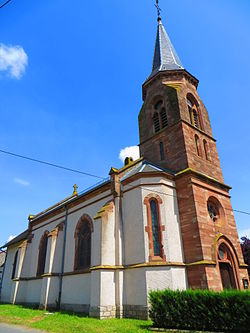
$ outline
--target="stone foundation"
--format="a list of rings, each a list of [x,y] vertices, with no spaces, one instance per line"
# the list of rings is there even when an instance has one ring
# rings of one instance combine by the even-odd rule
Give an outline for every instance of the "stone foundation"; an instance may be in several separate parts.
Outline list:
[[[123,317],[126,318],[139,319],[143,320],[147,320],[149,319],[148,308],[147,306],[137,305],[124,305],[123,308]]]
[[[111,306],[105,306],[91,307],[87,304],[61,304],[61,310],[72,312],[80,313],[88,315],[90,317],[101,319],[118,318],[127,318],[145,320],[149,320],[148,310],[148,306],[136,305],[126,305],[119,307],[114,306],[110,305]],[[18,304],[29,307],[38,308],[44,311],[44,306],[40,304],[36,303],[18,303]],[[56,310],[55,304],[51,305],[48,305],[47,308],[48,311],[52,311]]]
[[[89,312],[89,316],[92,317],[100,319],[117,318],[131,318],[135,319],[148,320],[149,316],[148,315],[148,307],[139,305],[125,305],[123,306],[118,308],[115,306],[107,306],[91,307]]]
[[[89,311],[89,316],[92,317],[100,319],[115,318],[116,318],[116,306],[109,305],[111,306],[105,306],[91,307]]]
[[[62,303],[61,306],[61,310],[72,312],[81,313],[88,315],[89,315],[90,310],[90,306],[87,304],[68,304]]]

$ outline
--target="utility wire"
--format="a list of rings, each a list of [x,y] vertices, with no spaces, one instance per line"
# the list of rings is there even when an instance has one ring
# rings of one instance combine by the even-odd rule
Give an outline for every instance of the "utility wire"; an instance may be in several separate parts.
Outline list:
[[[0,5],[0,9],[7,5],[11,0],[9,0],[4,3],[5,4]]]
[[[102,177],[89,173],[74,169],[66,167],[52,163],[36,159],[22,155],[21,155],[3,150],[0,150],[1,154],[2,153],[16,157],[34,162],[50,166],[68,171],[80,174],[87,176],[96,178],[104,180],[107,178]]]
[[[173,197],[178,199],[178,196],[170,194],[155,190],[149,189],[151,188],[146,188],[142,186],[138,185],[143,189],[149,191],[152,193],[160,194],[163,195]],[[239,213],[243,214],[248,215],[250,216],[250,212],[246,212],[241,210],[232,209],[232,210],[233,211]],[[134,185],[125,184],[127,185],[125,186],[132,187],[134,188]],[[231,211],[231,209],[228,208],[225,208],[223,209]],[[188,199],[188,197],[182,197],[182,199]],[[195,201],[196,203],[201,204],[199,201]]]
[[[29,157],[22,155],[3,150],[0,149],[0,153],[4,153],[5,154],[23,159],[42,164],[57,168],[76,173],[91,177],[97,178],[102,180],[103,181],[107,181],[107,178],[85,172],[78,170],[66,167],[52,163],[47,162]],[[141,188],[145,190],[150,191],[153,193],[159,194],[176,198],[179,198],[175,195],[174,195],[155,190],[150,189],[152,188],[147,188],[140,185]],[[248,212],[240,210],[232,209],[235,212],[242,214],[249,215],[250,217],[250,212]],[[93,186],[90,187],[80,192],[80,193],[84,193],[87,190],[93,187]],[[127,184],[126,186],[135,188],[134,187],[134,185]],[[231,209],[225,208],[226,210],[230,210],[231,212]],[[100,182],[96,184],[96,185],[100,185]],[[194,201],[198,204],[200,202]]]

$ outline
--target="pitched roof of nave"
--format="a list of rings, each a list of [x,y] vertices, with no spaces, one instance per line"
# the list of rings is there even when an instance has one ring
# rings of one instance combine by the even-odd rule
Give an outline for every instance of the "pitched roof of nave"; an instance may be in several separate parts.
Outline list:
[[[129,169],[125,171],[127,171],[120,179],[121,183],[122,182],[135,175],[140,174],[153,173],[157,173],[162,172],[166,174],[166,173],[171,175],[174,176],[174,172],[170,170],[164,169],[146,160],[141,160],[141,161],[136,167],[131,170]]]
[[[174,172],[159,167],[150,162],[147,161],[141,158],[130,164],[119,169],[111,168],[111,172],[118,174],[121,183],[124,181],[128,181],[129,178],[137,175],[142,177],[146,174],[161,173],[167,174],[172,177],[174,176]],[[31,223],[38,220],[43,217],[47,216],[51,213],[61,209],[67,204],[75,202],[77,205],[77,201],[93,192],[93,196],[96,191],[102,190],[102,187],[105,191],[106,186],[111,184],[110,179],[107,179],[93,186],[93,187],[89,188],[84,191],[66,198],[45,210],[36,215],[32,217]],[[29,235],[29,229],[27,229],[12,240],[3,246],[2,248],[5,248],[20,242],[27,239]]]
[[[3,251],[1,252],[0,250],[0,267],[3,267],[5,261],[6,253],[7,252]]]

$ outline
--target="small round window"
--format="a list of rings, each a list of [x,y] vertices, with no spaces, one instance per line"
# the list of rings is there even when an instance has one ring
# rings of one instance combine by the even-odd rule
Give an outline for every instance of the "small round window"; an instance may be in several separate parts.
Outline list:
[[[219,213],[217,208],[215,204],[209,201],[207,205],[208,213],[212,221],[215,222],[217,221],[219,217]]]
[[[222,244],[219,248],[218,254],[219,260],[227,260],[227,252],[224,246]]]

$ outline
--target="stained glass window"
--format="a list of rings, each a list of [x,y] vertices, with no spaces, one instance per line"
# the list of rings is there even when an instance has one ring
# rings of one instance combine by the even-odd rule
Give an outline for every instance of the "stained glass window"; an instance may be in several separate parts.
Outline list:
[[[155,201],[153,200],[150,202],[151,214],[152,231],[153,237],[153,244],[154,256],[160,256],[160,248],[159,229],[158,222],[157,209],[157,205]]]
[[[77,260],[77,269],[89,268],[90,267],[91,253],[91,230],[90,225],[88,221],[85,221],[79,231],[78,240],[78,248],[77,255],[78,253]]]
[[[44,274],[45,268],[46,259],[47,247],[48,241],[47,234],[44,234],[44,235],[41,240],[40,244],[39,253],[38,267],[37,271],[37,275],[40,276]]]

